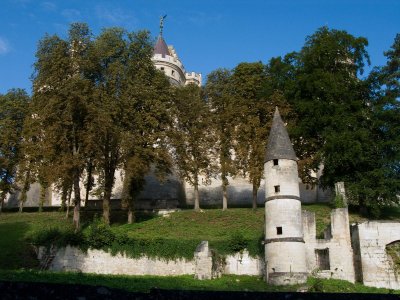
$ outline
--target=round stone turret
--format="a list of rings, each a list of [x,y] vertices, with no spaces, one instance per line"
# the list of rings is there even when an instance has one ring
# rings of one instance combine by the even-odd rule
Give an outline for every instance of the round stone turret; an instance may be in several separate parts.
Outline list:
[[[154,47],[153,52],[152,60],[157,70],[163,71],[168,78],[171,84],[177,86],[183,86],[189,84],[195,84],[201,86],[202,81],[202,77],[200,73],[191,72],[186,73],[185,69],[176,52],[173,46],[167,46],[162,34],[163,32],[164,21],[166,16],[160,18],[160,33],[158,37],[157,41]]]
[[[163,71],[168,78],[171,84],[178,86],[184,85],[186,80],[185,75],[185,70],[175,51],[171,45],[169,48],[161,35],[158,38],[153,51],[153,55],[152,60],[154,64],[157,69]]]
[[[286,129],[279,113],[276,108],[266,150],[264,169],[266,186],[265,219],[265,244],[266,278],[269,283],[278,285],[303,283],[307,280],[307,275],[305,247],[303,236],[301,205],[299,187],[297,160]]]

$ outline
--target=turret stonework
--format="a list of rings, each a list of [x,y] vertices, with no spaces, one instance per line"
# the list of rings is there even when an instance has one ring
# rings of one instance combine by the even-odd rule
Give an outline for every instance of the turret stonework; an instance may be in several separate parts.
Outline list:
[[[302,216],[301,207],[297,162],[295,154],[286,129],[279,113],[276,108],[266,150],[264,169],[265,175],[265,188],[266,192],[265,199],[265,246],[266,278],[268,283],[280,285],[304,283],[307,278],[306,252],[303,234]]]
[[[152,60],[157,70],[163,71],[168,78],[171,84],[177,86],[183,86],[191,83],[196,85],[201,86],[202,82],[202,77],[200,73],[191,72],[187,73],[175,50],[172,45],[168,47],[162,35],[163,21],[166,17],[162,17],[160,25],[160,35],[159,35],[153,50]]]

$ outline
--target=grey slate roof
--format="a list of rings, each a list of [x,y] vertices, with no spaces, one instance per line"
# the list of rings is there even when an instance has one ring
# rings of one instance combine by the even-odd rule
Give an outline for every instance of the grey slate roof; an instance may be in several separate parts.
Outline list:
[[[276,107],[270,132],[266,149],[265,159],[264,162],[269,161],[275,159],[284,159],[297,160],[296,156],[287,131],[285,126],[282,120],[277,107]]]
[[[167,55],[171,56],[170,52],[169,51],[168,47],[165,41],[161,35],[158,38],[153,51],[153,55],[157,54],[161,54],[163,58],[164,57]]]

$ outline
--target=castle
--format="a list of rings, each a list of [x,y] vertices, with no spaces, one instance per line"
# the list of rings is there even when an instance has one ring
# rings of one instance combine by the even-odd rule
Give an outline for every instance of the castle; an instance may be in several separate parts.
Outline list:
[[[131,258],[121,253],[114,255],[101,250],[89,249],[86,253],[71,245],[61,249],[53,248],[53,253],[41,246],[38,257],[50,270],[82,272],[105,274],[151,275],[166,276],[191,275],[198,279],[210,279],[225,274],[263,276],[268,283],[274,285],[303,284],[310,275],[317,277],[339,279],[351,282],[360,282],[368,286],[400,289],[398,272],[386,248],[400,240],[400,222],[365,222],[361,224],[349,224],[349,216],[347,208],[332,209],[330,226],[324,231],[324,238],[320,239],[316,238],[316,221],[314,213],[302,210],[298,178],[297,159],[285,127],[277,109],[276,109],[266,151],[264,167],[265,175],[265,221],[264,256],[251,257],[246,250],[225,256],[223,260],[214,260],[207,241],[202,241],[194,252],[193,260],[180,259],[169,261],[164,259],[148,257],[144,255],[138,258]]]
[[[194,201],[194,188],[187,182],[181,180],[177,174],[172,174],[167,177],[165,182],[160,182],[154,175],[150,174],[146,177],[146,184],[135,205],[136,209],[170,209],[184,206],[184,207],[193,205]],[[168,78],[171,84],[175,86],[183,86],[191,83],[201,86],[202,82],[202,74],[194,72],[186,72],[185,68],[173,46],[167,46],[163,36],[163,18],[161,18],[160,27],[160,32],[154,47],[153,52],[152,60],[156,69],[163,71]],[[252,186],[247,179],[239,175],[234,177],[228,177],[229,185],[227,189],[228,195],[228,206],[250,206],[252,202]],[[201,207],[215,207],[222,206],[222,192],[221,181],[218,177],[211,180],[209,185],[199,185],[200,201]],[[300,195],[301,201],[305,203],[328,202],[332,199],[330,190],[324,190],[318,186],[307,185],[299,182]],[[115,184],[113,189],[111,207],[114,208],[121,208],[120,200],[122,192],[123,176],[120,169],[115,175]],[[24,206],[38,206],[40,195],[40,186],[37,182],[31,185],[27,195],[27,199]],[[46,198],[45,205],[50,206],[59,206],[61,203],[61,194],[56,190],[50,187],[46,192]],[[17,207],[21,192],[17,191],[8,196],[5,202],[6,207]],[[89,195],[89,201],[85,205],[98,208],[103,207],[100,199],[96,196]],[[257,197],[257,201],[258,205],[263,205],[265,196],[264,179],[260,185]],[[81,199],[85,199],[85,195],[86,191],[82,187],[81,191]],[[84,178],[81,182],[83,187]]]

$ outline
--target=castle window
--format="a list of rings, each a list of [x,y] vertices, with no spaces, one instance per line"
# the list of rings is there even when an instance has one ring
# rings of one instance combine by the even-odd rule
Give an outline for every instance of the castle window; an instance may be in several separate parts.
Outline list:
[[[164,71],[164,67],[159,68],[163,71]]]
[[[317,266],[319,270],[330,270],[329,251],[329,249],[327,248],[325,249],[315,249],[315,254]]]
[[[283,227],[276,227],[277,231],[277,235],[282,235],[282,231],[283,233],[282,228]]]
[[[275,185],[277,186],[274,186],[275,193],[279,193],[280,191],[280,185]]]
[[[274,166],[278,166],[278,159],[273,159],[273,164]]]
[[[171,73],[174,77],[175,74],[175,71],[173,70],[172,69]]]

